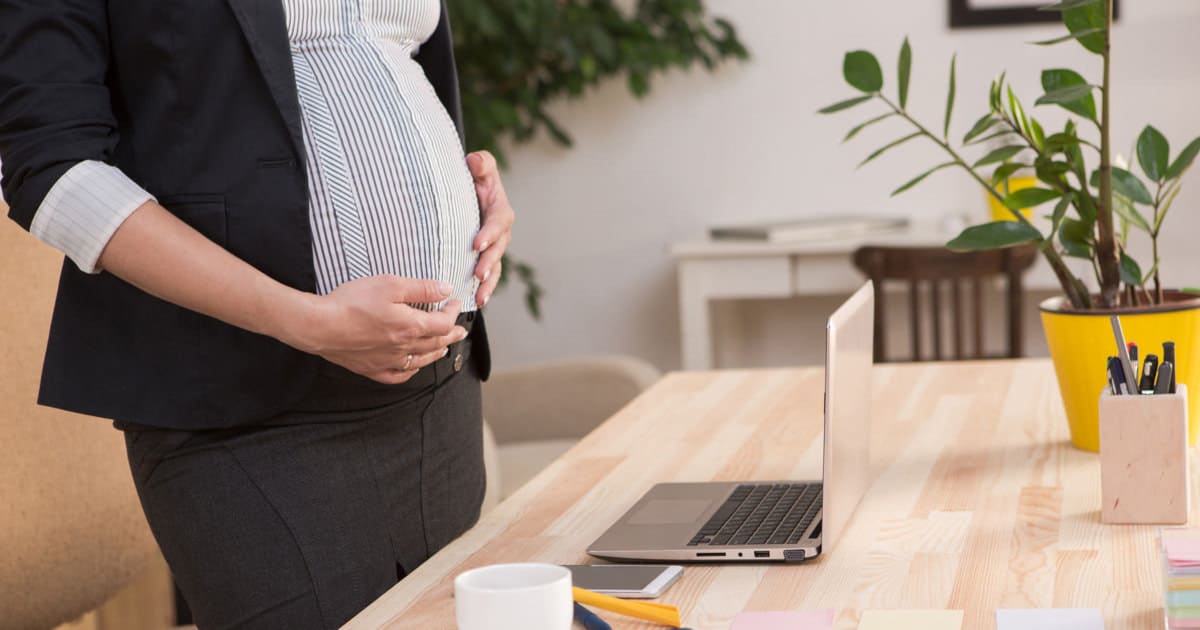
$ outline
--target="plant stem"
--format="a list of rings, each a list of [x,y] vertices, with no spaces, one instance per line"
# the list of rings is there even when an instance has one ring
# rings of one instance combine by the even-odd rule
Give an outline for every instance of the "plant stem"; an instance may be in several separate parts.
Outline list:
[[[1101,284],[1100,289],[1102,306],[1110,308],[1118,305],[1120,286],[1120,265],[1114,230],[1110,126],[1111,102],[1111,45],[1113,0],[1105,0],[1105,20],[1103,60],[1102,98],[1100,183],[1097,216],[1098,235],[1095,250],[1101,273]]]
[[[1042,236],[1036,241],[1039,249],[1051,267],[1072,306],[1078,309],[1091,308],[1090,295],[1085,285],[1070,270],[1053,244],[1053,240]],[[994,197],[1012,213],[1016,220],[1036,230],[1037,228],[1019,211],[1008,207],[1003,196],[998,193],[993,186],[975,171],[948,143],[931,132],[923,125],[912,117],[904,110],[881,93],[876,93],[877,97],[887,104],[893,111],[914,126],[924,136],[928,138],[949,154],[954,162],[970,174],[988,193]]]

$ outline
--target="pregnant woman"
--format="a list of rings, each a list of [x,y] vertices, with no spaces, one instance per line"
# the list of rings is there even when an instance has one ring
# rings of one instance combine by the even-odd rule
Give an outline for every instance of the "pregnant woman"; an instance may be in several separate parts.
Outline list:
[[[336,628],[476,521],[484,491],[479,384],[491,368],[481,309],[496,286],[514,217],[490,154],[464,154],[449,25],[440,0],[0,0],[0,151],[4,190],[14,221],[66,254],[45,360],[40,403],[113,420],[125,436],[130,466],[146,517],[200,628]]]

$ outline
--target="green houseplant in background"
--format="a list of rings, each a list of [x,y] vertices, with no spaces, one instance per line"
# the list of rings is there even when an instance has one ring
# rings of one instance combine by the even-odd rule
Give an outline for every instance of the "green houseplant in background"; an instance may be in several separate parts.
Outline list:
[[[1136,161],[1144,177],[1113,164],[1111,126],[1112,0],[1063,0],[1043,10],[1060,12],[1067,34],[1037,45],[1076,43],[1099,58],[1101,79],[1097,85],[1071,69],[1055,68],[1043,70],[1040,81],[1045,91],[1034,104],[1060,107],[1073,115],[1060,130],[1047,130],[1022,103],[1003,74],[989,86],[988,111],[973,124],[959,143],[950,137],[957,90],[956,58],[951,59],[945,112],[934,129],[918,121],[907,109],[913,52],[906,38],[899,53],[895,99],[885,94],[883,72],[874,54],[855,50],[844,56],[843,77],[860,94],[820,110],[825,115],[872,103],[883,104],[883,111],[850,130],[847,141],[869,127],[893,119],[902,121],[911,131],[867,156],[863,165],[901,144],[920,139],[931,141],[943,150],[948,158],[895,189],[893,196],[909,190],[940,169],[961,168],[1010,211],[1013,219],[970,226],[946,245],[962,252],[1034,243],[1057,277],[1064,296],[1042,303],[1042,318],[1075,445],[1097,451],[1097,398],[1105,383],[1104,362],[1114,351],[1108,316],[1119,313],[1129,338],[1138,341],[1145,352],[1156,352],[1162,341],[1177,341],[1181,352],[1176,370],[1181,381],[1200,370],[1200,306],[1192,295],[1162,287],[1159,242],[1164,221],[1180,191],[1182,179],[1200,153],[1200,138],[1173,155],[1168,140],[1154,126],[1146,126],[1136,140]],[[996,187],[1017,172],[1035,172],[1039,185],[1005,194]],[[1148,238],[1152,257],[1140,264],[1127,248],[1133,238]],[[1066,264],[1069,258],[1086,260],[1095,291]],[[1050,208],[1041,227],[1021,211],[1037,207]],[[1191,400],[1189,438],[1196,440],[1199,407]],[[990,150],[979,149],[988,143],[999,144]],[[973,149],[979,156],[965,157]]]
[[[557,100],[582,96],[588,87],[623,74],[630,91],[640,98],[649,92],[653,76],[673,68],[687,68],[699,63],[710,70],[726,59],[747,59],[747,51],[730,22],[707,15],[701,0],[638,0],[631,11],[622,10],[611,0],[514,0],[502,3],[480,0],[448,0],[447,4],[454,30],[455,51],[462,89],[465,130],[470,150],[488,149],[504,167],[507,163],[502,141],[525,142],[543,130],[561,146],[572,146],[570,134],[548,109]],[[526,303],[533,317],[540,317],[540,289],[533,270],[527,263],[505,258],[501,285],[514,273],[526,287]]]

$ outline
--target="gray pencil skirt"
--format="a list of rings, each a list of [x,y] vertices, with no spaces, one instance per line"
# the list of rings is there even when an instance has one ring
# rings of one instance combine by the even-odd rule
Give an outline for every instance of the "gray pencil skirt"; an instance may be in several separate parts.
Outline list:
[[[479,378],[471,360],[455,362],[456,350],[401,386],[384,386],[327,363],[310,395],[293,409],[254,427],[207,431],[177,431],[122,424],[135,485],[151,528],[200,630],[235,628],[336,628],[360,611],[414,568],[477,522],[485,489]]]

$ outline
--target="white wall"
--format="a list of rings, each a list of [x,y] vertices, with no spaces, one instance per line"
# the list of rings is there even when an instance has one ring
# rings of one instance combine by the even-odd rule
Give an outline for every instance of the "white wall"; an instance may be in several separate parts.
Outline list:
[[[665,75],[645,101],[634,100],[618,82],[556,109],[577,143],[568,151],[544,141],[514,149],[506,182],[519,215],[513,254],[535,265],[547,290],[542,323],[531,321],[515,287],[494,298],[489,321],[498,365],[514,365],[582,354],[619,352],[641,356],[668,370],[679,366],[677,285],[667,243],[702,235],[709,224],[846,211],[927,216],[966,212],[982,220],[985,211],[979,189],[961,172],[945,171],[903,197],[889,199],[890,190],[941,159],[936,150],[913,143],[856,172],[855,165],[874,148],[908,132],[902,125],[882,126],[845,146],[839,142],[847,129],[870,114],[864,109],[824,118],[813,112],[852,93],[841,77],[841,59],[847,49],[866,48],[879,55],[894,93],[895,57],[904,34],[911,38],[915,59],[910,109],[935,126],[941,123],[950,54],[959,54],[959,100],[952,134],[959,136],[985,111],[987,83],[1005,68],[1028,105],[1041,93],[1038,76],[1043,67],[1072,67],[1098,82],[1099,62],[1073,44],[1044,49],[1023,43],[1060,34],[1056,25],[984,30],[948,30],[945,0],[865,1],[763,0],[707,0],[712,12],[732,19],[754,55],[750,63],[728,65],[712,76],[702,71]],[[1126,0],[1115,38],[1114,113],[1116,148],[1127,155],[1143,124],[1151,122],[1173,140],[1175,152],[1200,133],[1200,118],[1192,114],[1199,99],[1200,3],[1192,0]],[[742,314],[741,335],[722,340],[718,350],[728,364],[769,365],[819,362],[821,319],[836,299],[741,303],[721,309]],[[1179,198],[1165,240],[1167,285],[1199,285],[1200,251],[1187,251],[1200,226],[1200,175],[1193,174],[1190,188]],[[1035,352],[1042,333],[1035,327],[1029,330]],[[1039,108],[1038,117],[1061,120],[1054,112]]]

